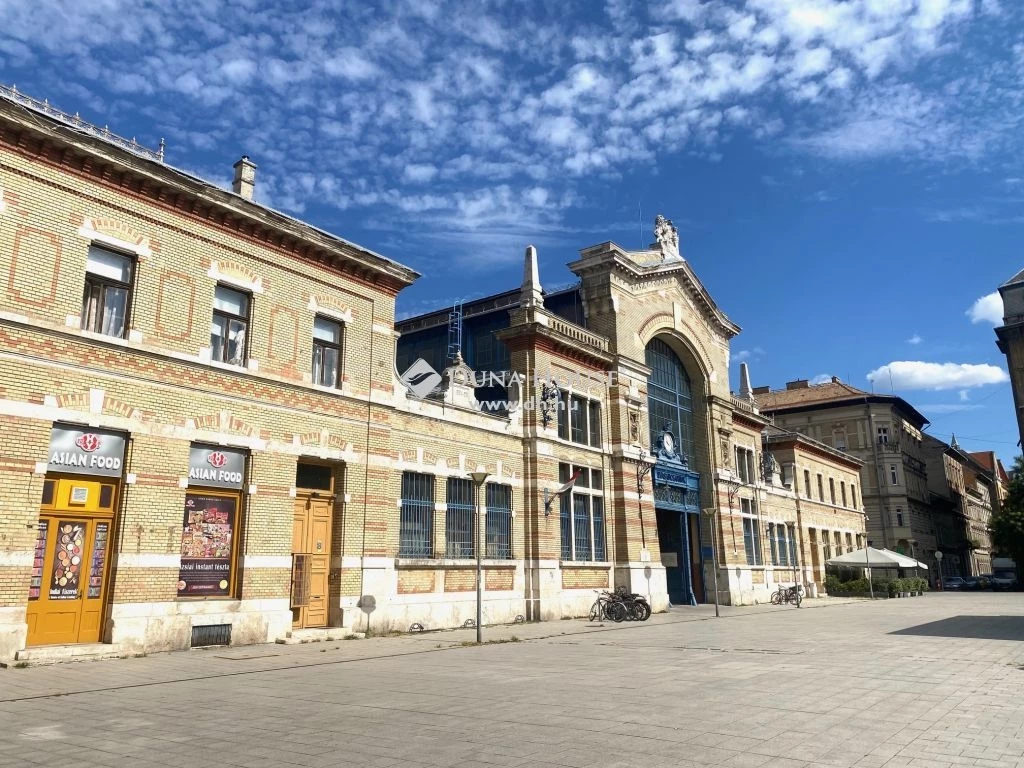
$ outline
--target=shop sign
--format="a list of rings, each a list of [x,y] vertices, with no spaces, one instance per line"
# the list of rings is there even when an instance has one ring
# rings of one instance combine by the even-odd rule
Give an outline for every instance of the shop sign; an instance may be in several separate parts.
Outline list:
[[[247,452],[237,449],[193,444],[190,449],[189,472],[188,478],[190,486],[199,486],[234,489],[241,489],[243,485]]]
[[[67,426],[53,426],[49,450],[48,471],[108,477],[120,477],[122,473],[126,439],[124,434],[96,429]]]
[[[216,496],[187,493],[185,503],[179,577],[177,592],[178,597],[222,597],[230,595],[233,545],[233,536],[237,511],[238,500],[236,496]]]

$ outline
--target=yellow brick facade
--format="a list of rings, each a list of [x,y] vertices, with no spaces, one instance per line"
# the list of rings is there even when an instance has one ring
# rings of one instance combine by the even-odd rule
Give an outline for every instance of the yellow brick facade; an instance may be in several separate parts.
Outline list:
[[[188,647],[195,626],[232,624],[232,643],[270,641],[291,631],[293,620],[293,538],[299,463],[328,464],[333,475],[327,585],[328,624],[380,631],[459,626],[475,615],[475,569],[471,560],[446,557],[447,480],[479,471],[512,490],[511,557],[484,561],[484,621],[541,620],[585,615],[597,590],[621,585],[648,595],[656,611],[670,603],[652,476],[638,489],[638,478],[653,465],[645,349],[654,339],[664,340],[685,367],[693,387],[694,441],[703,523],[693,519],[693,553],[714,545],[721,564],[720,599],[737,603],[765,599],[767,585],[798,574],[763,565],[748,568],[729,507],[732,450],[743,439],[759,450],[766,421],[732,397],[728,385],[729,341],[739,330],[713,304],[687,262],[653,251],[627,252],[610,243],[584,250],[571,268],[581,277],[586,328],[560,319],[526,296],[501,337],[510,350],[512,369],[525,374],[518,406],[502,417],[479,412],[452,385],[443,399],[416,399],[396,375],[395,295],[418,275],[401,265],[160,165],[74,133],[0,101],[0,277],[0,577],[0,658],[25,648],[36,531],[54,424],[118,432],[128,439],[109,549],[101,640],[134,651]],[[184,504],[196,485],[189,477],[190,449],[198,444],[246,454],[235,540],[231,595],[204,599],[179,599]],[[127,331],[122,339],[82,330],[83,286],[92,245],[129,256],[134,266]],[[799,494],[772,486],[770,478],[755,491],[765,496],[762,518],[799,520],[801,565],[815,582],[814,531],[863,531],[856,509],[798,507]],[[560,466],[588,471],[594,486],[582,491],[603,514],[603,535],[594,521],[589,555],[566,559],[559,498],[552,493],[565,480]],[[211,360],[210,322],[217,285],[241,291],[251,298],[244,363],[234,366]],[[544,416],[541,377],[572,380],[566,391],[595,405],[602,438],[587,446],[560,436],[556,418]],[[405,472],[433,477],[433,498],[426,501],[430,550],[409,558],[400,552],[402,477]],[[313,321],[321,315],[344,328],[339,386],[321,387],[312,380]],[[851,471],[838,455],[795,452],[795,458],[839,478]],[[711,584],[712,564],[702,557],[691,575],[695,583]],[[714,599],[704,586],[694,599]]]

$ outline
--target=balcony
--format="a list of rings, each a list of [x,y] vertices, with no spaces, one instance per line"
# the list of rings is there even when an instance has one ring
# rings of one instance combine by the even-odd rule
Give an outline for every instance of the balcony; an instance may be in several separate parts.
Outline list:
[[[554,315],[548,315],[548,327],[552,330],[581,344],[608,353],[609,345],[608,339]]]

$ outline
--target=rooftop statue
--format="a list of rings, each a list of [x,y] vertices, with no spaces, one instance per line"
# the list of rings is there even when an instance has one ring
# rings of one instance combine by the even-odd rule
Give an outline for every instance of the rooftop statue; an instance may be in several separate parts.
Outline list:
[[[678,230],[673,224],[671,220],[667,219],[662,215],[658,214],[655,220],[654,230],[655,238],[662,251],[665,259],[680,259]]]

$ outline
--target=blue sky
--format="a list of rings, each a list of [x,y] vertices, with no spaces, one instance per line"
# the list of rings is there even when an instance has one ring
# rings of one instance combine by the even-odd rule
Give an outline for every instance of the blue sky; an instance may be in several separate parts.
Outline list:
[[[381,3],[168,2],[0,0],[0,80],[152,146],[166,136],[168,162],[228,187],[232,163],[245,152],[258,164],[258,199],[408,264],[425,276],[399,298],[405,316],[518,285],[525,244],[539,247],[543,283],[563,286],[574,278],[563,266],[584,246],[611,239],[631,248],[650,241],[653,216],[661,211],[680,226],[681,250],[724,310],[744,328],[732,351],[752,365],[754,383],[781,386],[787,379],[838,375],[856,386],[902,394],[934,422],[929,431],[975,450],[994,448],[1007,463],[1018,451],[1010,390],[992,329],[1000,310],[994,288],[1024,266],[1019,244],[1024,223],[1024,161],[1019,150],[1024,96],[1024,11],[1015,0],[794,0],[459,4],[423,0]]]

